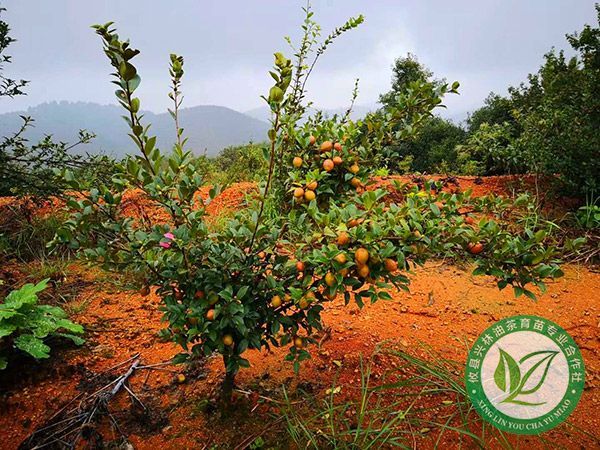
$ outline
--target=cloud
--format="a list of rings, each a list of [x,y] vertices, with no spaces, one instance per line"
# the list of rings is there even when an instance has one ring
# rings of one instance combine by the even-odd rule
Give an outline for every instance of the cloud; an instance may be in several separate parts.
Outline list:
[[[166,7],[161,0],[107,0],[100,2],[83,2],[79,0],[55,0],[48,2],[22,0],[9,4],[5,15],[18,41],[9,48],[15,62],[7,67],[5,74],[33,80],[26,97],[0,102],[0,112],[22,109],[50,100],[75,100],[115,103],[108,75],[110,69],[102,54],[97,36],[88,28],[91,23],[113,20],[118,24],[121,35],[130,37],[142,53],[136,60],[143,80],[140,93],[145,108],[163,112],[168,105],[167,55],[174,51],[186,57],[186,74],[184,78],[186,105],[219,104],[242,111],[263,105],[259,97],[269,89],[270,78],[267,73],[272,64],[272,52],[281,50],[291,55],[282,37],[288,34],[298,38],[304,1],[263,0],[259,1],[233,0],[206,2],[179,0]],[[361,79],[359,103],[371,104],[390,87],[391,69],[394,59],[411,51],[439,77],[462,82],[461,96],[448,99],[449,109],[461,113],[479,106],[490,91],[504,92],[508,84],[517,84],[540,65],[543,54],[553,46],[566,47],[564,35],[596,20],[592,2],[557,0],[548,0],[542,3],[511,0],[467,0],[449,3],[432,0],[382,0],[367,2],[356,0],[314,0],[315,19],[322,24],[324,35],[350,16],[365,13],[365,24],[337,39],[323,57],[309,84],[309,96],[320,107],[333,108],[347,106],[356,77]]]

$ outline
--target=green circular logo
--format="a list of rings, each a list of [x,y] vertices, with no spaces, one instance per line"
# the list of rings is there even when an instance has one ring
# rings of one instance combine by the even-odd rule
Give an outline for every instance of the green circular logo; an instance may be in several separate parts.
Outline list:
[[[506,318],[489,327],[479,337],[469,352],[465,374],[467,392],[473,404],[483,419],[504,431],[520,434],[539,434],[555,427],[567,419],[578,403],[584,388],[584,363],[578,347],[569,334],[554,322],[540,317],[523,315]]]

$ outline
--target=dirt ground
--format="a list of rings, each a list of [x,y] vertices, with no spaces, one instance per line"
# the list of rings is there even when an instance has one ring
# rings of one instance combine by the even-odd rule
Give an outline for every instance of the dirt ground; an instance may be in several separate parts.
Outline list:
[[[360,311],[355,305],[345,306],[340,298],[326,305],[322,320],[331,333],[323,341],[320,349],[314,348],[312,359],[303,364],[298,378],[294,377],[291,364],[283,361],[284,349],[267,352],[248,351],[251,368],[239,372],[236,385],[240,390],[254,393],[241,399],[239,415],[251,412],[251,421],[244,422],[234,413],[231,418],[219,419],[203,409],[222,379],[222,362],[217,358],[210,358],[205,366],[187,373],[185,382],[176,384],[172,366],[136,374],[131,381],[132,388],[154,413],[142,423],[131,421],[130,400],[124,396],[110,406],[116,417],[123,417],[123,428],[136,449],[210,448],[214,445],[232,449],[263,427],[273,422],[273,411],[267,404],[255,404],[259,392],[274,392],[281,386],[307,385],[315,395],[325,394],[335,375],[342,389],[359,384],[360,357],[369,358],[378,343],[389,340],[411,352],[418,343],[425,343],[445,357],[463,364],[469,347],[480,333],[495,321],[517,314],[539,315],[556,322],[568,331],[580,347],[586,366],[586,386],[580,403],[569,420],[590,435],[573,437],[557,429],[545,437],[568,448],[600,448],[600,273],[579,265],[565,265],[563,278],[548,283],[548,291],[535,302],[525,298],[515,299],[511,290],[498,291],[493,278],[472,276],[468,267],[460,268],[442,261],[435,261],[416,271],[410,285],[411,293],[392,292],[393,299],[366,306]],[[20,365],[18,371],[0,375],[0,449],[16,449],[24,439],[62,406],[78,394],[82,383],[93,374],[101,372],[139,352],[145,365],[163,363],[180,351],[173,343],[162,341],[157,333],[165,325],[160,321],[159,300],[153,293],[143,298],[136,292],[107,287],[106,275],[74,263],[69,268],[68,282],[77,282],[81,289],[66,306],[87,329],[87,343],[81,348],[57,348],[51,360],[38,363],[28,360]],[[225,207],[233,207],[243,197],[238,189],[222,194]],[[538,448],[539,443],[532,437],[520,437],[517,446]],[[495,183],[482,186],[470,179],[460,184],[476,186],[484,193],[495,189]]]

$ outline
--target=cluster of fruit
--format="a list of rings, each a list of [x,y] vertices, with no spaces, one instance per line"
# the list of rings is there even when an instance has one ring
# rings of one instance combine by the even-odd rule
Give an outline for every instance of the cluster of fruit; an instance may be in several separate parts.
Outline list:
[[[310,152],[316,152],[312,158],[307,157],[306,160],[299,156],[295,156],[292,161],[292,166],[296,169],[304,168],[311,169],[317,168],[324,180],[329,175],[337,174],[343,183],[348,183],[359,193],[364,190],[364,184],[359,176],[360,168],[357,160],[357,156],[344,148],[341,142],[329,140],[322,142],[320,146],[316,145],[317,140],[315,136],[309,136],[308,143]],[[317,180],[312,179],[304,182],[296,182],[292,190],[293,196],[296,202],[300,203],[304,201],[309,202],[316,199],[317,195],[316,192],[318,185]]]

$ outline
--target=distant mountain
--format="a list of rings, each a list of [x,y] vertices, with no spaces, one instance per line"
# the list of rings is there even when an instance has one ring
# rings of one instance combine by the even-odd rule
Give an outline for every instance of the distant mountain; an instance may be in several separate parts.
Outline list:
[[[9,135],[17,131],[22,122],[19,115],[31,116],[35,120],[34,126],[27,131],[25,135],[32,143],[51,133],[56,141],[72,142],[76,140],[80,129],[85,129],[98,135],[91,143],[78,148],[79,152],[103,153],[118,157],[135,152],[135,147],[128,135],[128,127],[122,118],[123,110],[117,106],[88,103],[53,102],[42,104],[24,111],[0,114],[0,136]],[[199,154],[206,152],[209,156],[215,155],[224,147],[266,140],[269,124],[265,122],[225,107],[208,105],[183,108],[180,112],[180,122],[188,141],[188,148]],[[151,124],[150,133],[156,135],[158,146],[163,150],[169,150],[175,138],[175,129],[171,116],[167,113],[157,114],[150,112],[144,112],[144,124]]]
[[[439,108],[434,110],[434,114],[450,121],[456,124],[461,124],[468,118],[468,111],[459,111],[443,108]],[[363,118],[369,112],[375,111],[382,106],[374,104],[372,105],[355,105],[351,114],[351,119],[355,120]],[[270,118],[270,108],[266,107],[260,107],[245,111],[244,114],[262,121],[268,122]],[[323,109],[322,112],[329,117],[333,116],[335,114],[341,115],[346,113],[346,108],[337,108],[335,109]],[[309,108],[309,114],[314,114],[319,108]]]
[[[244,114],[246,115],[265,122],[270,119],[270,110],[268,106],[264,106],[245,111]],[[369,112],[379,109],[376,105],[355,105],[351,114],[350,117],[353,120],[361,119]],[[333,116],[335,114],[341,115],[346,114],[347,108],[336,108],[334,109],[321,109],[322,112],[329,117]],[[312,115],[319,109],[317,108],[310,108],[308,112]]]

